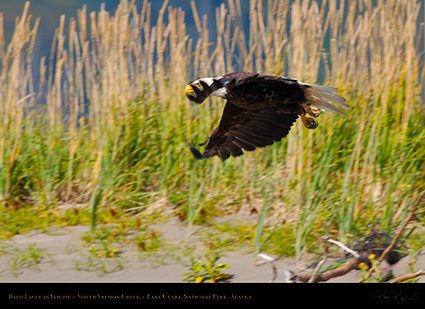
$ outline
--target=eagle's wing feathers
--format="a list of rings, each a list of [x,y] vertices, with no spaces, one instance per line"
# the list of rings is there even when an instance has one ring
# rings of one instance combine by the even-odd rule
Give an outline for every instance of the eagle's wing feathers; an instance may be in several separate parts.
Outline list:
[[[257,73],[245,72],[234,72],[225,75],[221,77],[222,82],[224,82],[227,87],[239,86],[244,85],[256,83],[259,84],[291,84],[298,83],[297,79],[293,79],[286,77],[275,76],[267,75],[262,75]]]
[[[280,113],[278,107],[273,107],[257,110],[246,110],[235,105],[231,102],[227,100],[219,125],[210,136],[208,144],[202,158],[209,158],[217,154],[224,162],[230,155],[235,157],[243,154],[242,149],[249,151],[255,150],[258,147],[264,147],[272,144],[276,141],[279,141],[288,134],[292,125],[299,116],[296,114],[290,114]]]

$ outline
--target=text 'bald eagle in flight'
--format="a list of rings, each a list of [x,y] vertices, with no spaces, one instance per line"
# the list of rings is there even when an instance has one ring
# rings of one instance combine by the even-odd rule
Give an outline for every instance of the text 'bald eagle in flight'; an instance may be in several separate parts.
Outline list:
[[[242,155],[244,150],[251,151],[258,147],[264,147],[282,139],[289,133],[291,127],[299,115],[303,123],[309,130],[317,128],[317,123],[312,117],[317,117],[324,111],[347,115],[338,108],[348,110],[349,106],[344,98],[335,94],[339,90],[337,88],[318,85],[311,85],[299,82],[298,80],[285,77],[263,75],[247,72],[235,72],[218,77],[201,78],[187,85],[185,89],[186,96],[195,103],[200,104],[211,95],[219,96],[227,100],[219,125],[212,133],[206,142],[198,146],[208,143],[205,151],[202,155],[193,145],[189,144],[191,152],[196,159],[210,158],[216,155],[224,161],[231,155],[235,157]]]

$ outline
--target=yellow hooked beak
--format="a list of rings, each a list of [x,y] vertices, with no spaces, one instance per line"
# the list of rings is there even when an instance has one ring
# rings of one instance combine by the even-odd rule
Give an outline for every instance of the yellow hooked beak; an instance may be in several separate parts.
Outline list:
[[[196,94],[192,86],[192,84],[188,84],[185,88],[185,93],[186,95],[190,95],[196,97]]]

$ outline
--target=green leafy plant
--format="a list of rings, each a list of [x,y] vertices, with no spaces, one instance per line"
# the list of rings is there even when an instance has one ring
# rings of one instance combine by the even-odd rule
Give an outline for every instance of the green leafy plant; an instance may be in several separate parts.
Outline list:
[[[208,239],[204,240],[202,250],[203,254],[203,258],[194,258],[192,254],[190,257],[190,262],[187,267],[188,267],[190,271],[183,274],[185,282],[190,282],[201,283],[207,281],[211,283],[215,283],[219,280],[224,280],[230,278],[230,275],[223,272],[223,270],[230,267],[230,265],[223,263],[217,263],[221,257],[221,252],[219,246],[221,242],[217,242],[218,238],[214,237],[208,237]],[[194,249],[193,253],[197,251]]]
[[[210,283],[214,283],[220,280],[226,279],[230,277],[230,276],[222,271],[225,269],[230,267],[230,265],[223,263],[216,264],[220,258],[220,254],[214,253],[210,253],[205,255],[205,260],[201,259],[195,259],[191,258],[189,268],[190,272],[185,273],[181,276],[185,276],[184,280],[187,282],[201,283],[207,281]]]

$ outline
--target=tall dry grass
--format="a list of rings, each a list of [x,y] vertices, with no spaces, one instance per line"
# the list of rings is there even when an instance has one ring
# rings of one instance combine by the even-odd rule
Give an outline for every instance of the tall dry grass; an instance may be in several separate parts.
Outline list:
[[[102,6],[98,12],[87,12],[85,7],[78,11],[78,19],[62,17],[54,36],[50,57],[40,62],[40,85],[34,85],[32,71],[33,51],[39,20],[32,21],[28,2],[17,22],[12,40],[5,43],[2,14],[0,20],[0,200],[7,201],[18,199],[42,207],[52,207],[58,203],[90,203],[94,222],[97,208],[108,205],[149,211],[157,201],[176,209],[191,223],[199,221],[202,213],[213,215],[239,211],[248,207],[268,210],[269,223],[285,221],[293,233],[299,257],[321,233],[337,234],[344,242],[362,233],[371,224],[388,232],[406,216],[408,205],[425,185],[424,148],[425,144],[422,61],[424,31],[418,25],[425,10],[419,1],[379,0],[375,6],[369,1],[290,1],[230,0],[216,9],[215,16],[199,16],[195,2],[191,2],[191,13],[172,7],[165,1],[154,24],[150,4],[145,0],[139,10],[133,1],[122,0],[114,13],[110,13]],[[328,83],[338,87],[352,107],[348,118],[327,114],[321,116],[319,128],[309,132],[297,124],[286,139],[272,146],[222,163],[218,160],[194,161],[187,149],[187,142],[203,141],[217,124],[223,105],[221,99],[213,98],[201,106],[192,106],[185,98],[182,90],[188,81],[195,77],[220,75],[236,69],[294,77],[308,83]],[[185,19],[189,13],[194,16],[198,36],[189,36]],[[217,37],[210,37],[208,18],[216,18]],[[243,24],[242,5],[249,5],[249,24]]]

